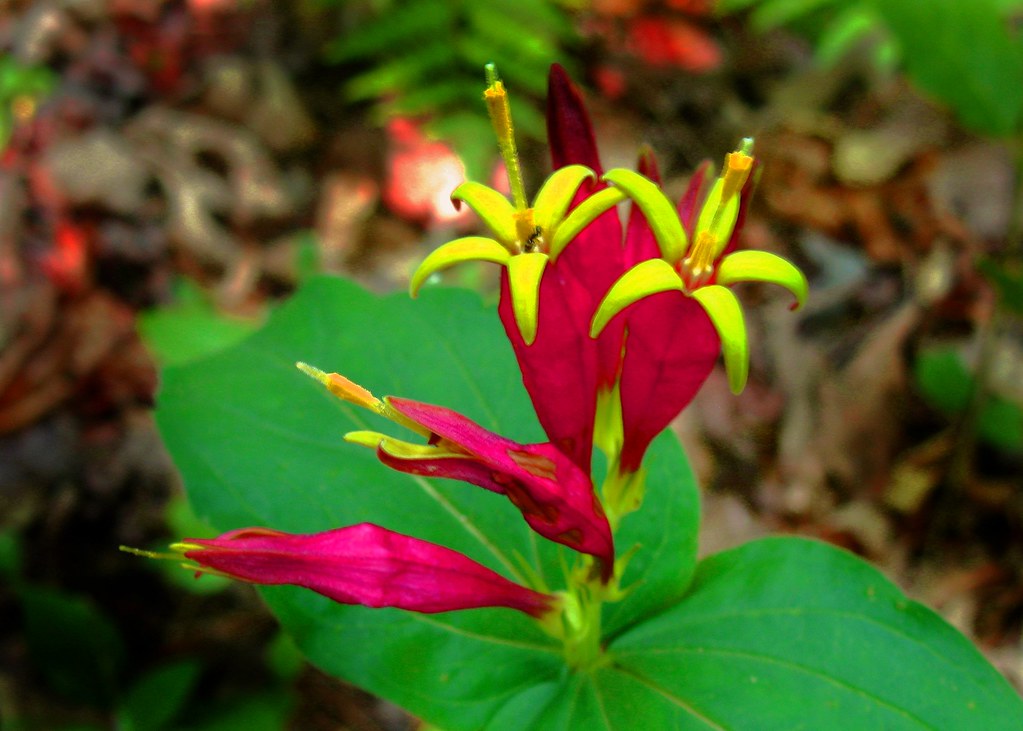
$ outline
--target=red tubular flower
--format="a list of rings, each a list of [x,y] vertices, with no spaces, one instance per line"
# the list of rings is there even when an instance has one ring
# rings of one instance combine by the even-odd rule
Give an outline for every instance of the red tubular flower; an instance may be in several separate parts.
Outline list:
[[[739,393],[745,384],[749,362],[744,321],[740,305],[726,285],[746,281],[772,282],[788,289],[796,298],[795,306],[800,306],[807,296],[807,282],[799,269],[783,259],[767,252],[734,250],[752,190],[752,140],[747,140],[741,149],[727,155],[725,169],[701,201],[707,166],[698,170],[677,209],[667,200],[654,179],[626,170],[611,170],[603,178],[625,191],[635,204],[626,245],[627,259],[632,266],[607,293],[594,318],[592,333],[597,334],[614,319],[625,319],[627,334],[620,384],[623,443],[619,471],[624,474],[637,472],[650,441],[690,402],[722,352],[733,392]],[[615,317],[627,309],[624,318]]]
[[[618,199],[608,198],[605,210],[574,236],[549,269],[560,290],[559,294],[570,307],[569,319],[559,319],[556,306],[545,316],[543,304],[558,295],[541,291],[541,318],[545,320],[548,332],[544,347],[523,348],[512,338],[520,365],[532,386],[530,392],[534,403],[542,403],[545,410],[557,409],[556,423],[568,422],[565,411],[572,409],[590,428],[585,432],[577,432],[587,444],[587,466],[593,437],[592,425],[598,390],[609,391],[617,381],[620,365],[624,328],[612,324],[600,334],[593,354],[594,343],[573,345],[587,361],[595,357],[596,374],[587,371],[581,380],[578,369],[552,368],[565,358],[558,356],[566,341],[574,343],[578,335],[588,335],[589,325],[603,295],[625,271],[621,223],[613,203]],[[549,74],[547,105],[547,130],[552,164],[555,170],[572,165],[584,165],[600,176],[603,172],[590,119],[580,94],[561,65],[553,64]],[[608,188],[604,182],[585,182],[576,194],[575,204]],[[561,383],[574,379],[585,385],[585,392],[568,404]]]
[[[440,269],[472,258],[503,265],[499,313],[523,374],[523,380],[548,439],[589,475],[598,392],[610,390],[616,382],[621,351],[622,328],[613,324],[595,341],[589,337],[590,322],[602,295],[623,272],[621,229],[614,206],[625,195],[595,179],[601,171],[590,121],[578,93],[560,66],[551,67],[548,107],[548,128],[555,171],[528,206],[518,166],[506,92],[494,74],[485,96],[509,175],[514,202],[476,183],[465,183],[453,192],[453,201],[467,203],[495,233],[495,238],[468,237],[447,243],[429,255],[412,277],[411,290],[414,294],[426,278]]]
[[[372,607],[391,607],[425,613],[484,607],[507,607],[538,618],[555,609],[557,598],[520,586],[454,550],[365,523],[312,534],[291,534],[264,528],[247,528],[229,532],[213,539],[186,539],[171,548],[193,562],[198,572],[208,571],[261,585],[294,585],[308,588],[337,602]]]
[[[720,339],[705,313],[693,300],[666,295],[637,301],[624,317],[616,318],[620,326],[627,326],[628,340],[623,356],[620,390],[623,440],[619,465],[620,472],[629,473],[637,471],[649,444],[690,402],[711,372],[720,354]],[[633,204],[628,221],[625,245],[626,264],[630,267],[661,256],[657,239],[640,206]],[[679,217],[688,232],[696,214],[700,193],[710,164],[704,164],[695,173],[678,206]],[[661,181],[657,163],[652,151],[647,150],[640,156],[639,173],[659,185]]]
[[[375,449],[380,462],[398,471],[431,477],[462,480],[507,497],[520,511],[530,527],[544,537],[581,553],[593,555],[600,560],[603,578],[608,578],[613,568],[614,550],[610,527],[588,475],[551,443],[522,445],[487,430],[466,417],[446,408],[394,397],[377,399],[368,391],[337,374],[328,374],[301,363],[302,370],[318,380],[338,397],[371,410],[424,436],[427,443],[412,443],[371,431],[356,431],[345,435],[346,440]]]

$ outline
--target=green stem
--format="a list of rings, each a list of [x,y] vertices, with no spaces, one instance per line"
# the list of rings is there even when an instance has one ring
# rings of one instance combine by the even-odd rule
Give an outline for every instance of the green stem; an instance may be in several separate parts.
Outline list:
[[[989,382],[999,339],[1005,327],[1006,313],[997,292],[991,316],[981,331],[978,359],[975,368],[973,386],[968,403],[955,429],[955,441],[947,472],[946,481],[953,491],[964,489],[972,475],[975,449],[980,414],[988,398]],[[1012,201],[1004,251],[998,265],[1003,266],[1023,256],[1023,135],[1013,139],[1014,157],[1014,176]]]
[[[600,586],[594,584],[592,579],[586,579],[583,571],[576,574],[581,580],[570,587],[570,592],[576,602],[567,618],[564,648],[566,663],[575,670],[584,671],[598,667],[606,661],[601,644],[601,620],[603,600],[603,593]]]
[[[1009,223],[1006,239],[1005,258],[1009,259],[1023,255],[1023,135],[1013,139],[1014,155],[1014,168],[1013,197]]]
[[[990,318],[982,327],[978,357],[974,372],[973,385],[968,402],[955,428],[953,447],[949,462],[946,481],[955,493],[965,489],[972,475],[975,449],[980,414],[988,397],[988,386],[1002,320],[997,302]]]

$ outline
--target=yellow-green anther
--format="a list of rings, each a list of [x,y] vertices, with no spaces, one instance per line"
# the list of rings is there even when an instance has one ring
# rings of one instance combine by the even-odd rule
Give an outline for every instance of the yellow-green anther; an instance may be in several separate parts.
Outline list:
[[[723,356],[730,387],[733,393],[738,394],[743,390],[747,380],[749,359],[747,338],[742,310],[733,293],[722,285],[711,285],[695,290],[692,295],[708,314],[721,340]]]
[[[688,244],[686,234],[674,205],[654,182],[636,172],[619,168],[607,172],[602,178],[621,189],[642,211],[654,235],[664,259],[673,264],[679,263],[685,254]]]
[[[737,220],[740,198],[734,195],[725,201],[721,198],[724,191],[724,178],[719,178],[712,187],[702,208],[696,226],[696,235],[707,233],[713,238],[714,246],[712,260],[717,258],[729,242]]]
[[[461,184],[451,194],[452,201],[461,201],[466,203],[494,233],[496,239],[506,247],[510,253],[518,253],[516,242],[518,238],[515,221],[516,210],[504,195],[491,188],[476,182],[469,181]]]
[[[348,402],[378,413],[384,413],[385,406],[384,402],[374,396],[370,391],[337,373],[327,373],[315,367],[303,362],[296,362],[296,367],[304,373],[322,384],[335,396]]]
[[[514,132],[507,92],[497,75],[496,68],[491,64],[487,64],[486,71],[488,86],[484,93],[484,98],[502,157],[505,163],[511,191],[517,209],[522,210],[528,206],[514,136]]]
[[[718,267],[717,284],[728,285],[739,282],[750,281],[772,283],[783,287],[792,293],[796,301],[791,309],[797,309],[804,304],[808,295],[808,283],[803,273],[794,265],[785,259],[769,252],[748,250],[731,253],[723,259]]]
[[[597,309],[591,325],[590,336],[595,338],[617,314],[632,304],[650,295],[673,290],[684,291],[684,283],[673,267],[662,259],[650,259],[636,265],[619,278],[604,297]]]
[[[388,398],[378,399],[371,392],[347,378],[337,373],[327,373],[307,364],[300,362],[295,365],[309,376],[319,381],[334,395],[343,400],[379,414],[386,418],[428,438],[432,435],[428,429],[406,417],[394,408],[390,403]],[[371,432],[353,432],[350,434],[370,434]]]
[[[474,236],[461,238],[447,243],[434,250],[422,261],[411,277],[409,288],[410,295],[414,298],[427,279],[437,272],[457,264],[474,260],[491,262],[503,265],[507,264],[512,257],[505,247],[493,239]]]
[[[752,138],[745,138],[741,149],[727,154],[725,160],[725,166],[721,176],[724,184],[723,198],[727,199],[739,194],[746,183],[752,170],[754,160],[750,153],[752,149]]]
[[[534,223],[541,228],[542,235],[546,236],[565,215],[581,185],[588,179],[595,179],[595,173],[587,167],[580,165],[569,165],[556,171],[546,180],[534,199]]]
[[[622,201],[628,196],[619,188],[609,187],[590,196],[573,209],[571,213],[560,223],[555,228],[553,238],[548,240],[548,253],[552,260],[556,260],[564,249],[581,231],[598,217]]]
[[[711,189],[699,215],[696,228],[697,234],[709,234],[714,240],[714,258],[720,255],[730,240],[736,224],[740,205],[741,192],[752,170],[754,160],[751,156],[753,142],[753,138],[744,138],[739,150],[727,154],[723,171]]]
[[[540,282],[548,260],[547,255],[539,252],[521,254],[508,259],[507,265],[510,293],[515,320],[525,343],[530,346],[535,340],[538,323],[539,291]]]

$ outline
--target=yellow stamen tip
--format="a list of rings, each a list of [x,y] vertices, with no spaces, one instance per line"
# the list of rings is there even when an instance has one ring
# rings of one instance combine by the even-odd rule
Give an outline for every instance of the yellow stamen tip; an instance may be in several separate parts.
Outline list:
[[[302,362],[297,362],[296,367],[325,386],[331,393],[341,399],[365,408],[376,411],[380,409],[381,403],[369,390],[336,373],[328,373]]]
[[[512,196],[517,210],[525,209],[527,205],[523,180],[518,158],[508,96],[503,84],[498,78],[493,63],[485,66],[488,84],[483,96],[507,171]]]
[[[507,92],[504,87],[503,82],[499,80],[495,80],[484,90],[484,98],[488,101],[499,102],[507,98]]]
[[[723,186],[721,200],[727,202],[742,189],[749,177],[752,167],[754,158],[741,150],[726,154],[725,169],[722,176],[723,180]]]
[[[510,106],[507,93],[501,81],[497,81],[484,91],[484,99],[487,105],[492,124],[500,144],[513,143],[513,127],[510,112]]]

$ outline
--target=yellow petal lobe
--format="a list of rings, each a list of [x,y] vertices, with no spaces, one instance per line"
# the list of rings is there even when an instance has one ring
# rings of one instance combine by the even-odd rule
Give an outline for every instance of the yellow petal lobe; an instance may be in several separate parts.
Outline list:
[[[411,278],[409,288],[410,295],[414,298],[425,281],[435,273],[456,264],[475,260],[492,262],[506,266],[511,256],[505,247],[493,239],[473,236],[457,239],[441,246],[429,254],[419,265]]]
[[[590,336],[596,338],[614,317],[627,307],[650,295],[673,290],[684,291],[684,282],[672,266],[662,259],[651,259],[636,265],[619,278],[604,297],[597,309],[591,325]]]
[[[722,351],[730,388],[736,395],[742,391],[747,381],[749,360],[748,345],[743,313],[739,304],[733,293],[722,285],[712,285],[695,290],[692,295],[706,311],[719,335],[722,345]]]
[[[772,283],[783,287],[793,294],[796,300],[792,307],[793,311],[802,307],[808,295],[808,282],[801,270],[786,259],[768,252],[751,250],[735,252],[725,257],[720,263],[716,282],[725,285],[748,281]]]
[[[510,258],[507,265],[513,312],[521,335],[527,345],[532,345],[535,339],[538,323],[539,289],[541,279],[548,260],[547,255],[539,252],[521,254]]]
[[[664,259],[673,264],[679,263],[685,254],[688,244],[687,236],[674,206],[657,184],[636,172],[619,168],[607,172],[602,178],[622,190],[639,206],[655,236]]]
[[[514,254],[517,237],[514,216],[516,209],[508,199],[498,191],[476,182],[470,181],[461,184],[451,193],[451,200],[457,204],[464,201],[493,232],[496,239]]]
[[[569,216],[555,226],[553,238],[548,237],[549,245],[548,252],[551,259],[555,261],[567,245],[587,226],[604,213],[622,201],[627,197],[623,191],[613,187],[609,187],[588,197],[572,210]]]
[[[383,433],[365,430],[347,432],[343,437],[345,441],[367,447],[375,450],[387,437]]]
[[[596,176],[593,171],[582,165],[569,165],[554,172],[544,183],[535,197],[533,204],[535,224],[546,234],[564,217],[579,188],[587,179],[595,180]]]

